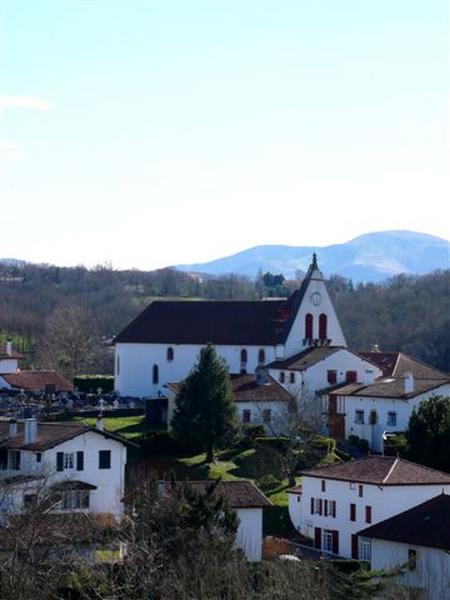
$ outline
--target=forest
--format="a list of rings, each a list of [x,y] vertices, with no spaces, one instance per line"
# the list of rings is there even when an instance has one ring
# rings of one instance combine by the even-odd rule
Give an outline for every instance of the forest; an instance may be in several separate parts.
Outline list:
[[[235,275],[215,277],[180,272],[170,268],[153,271],[115,270],[108,265],[64,267],[50,265],[0,263],[0,342],[11,336],[16,348],[26,354],[26,366],[57,369],[70,377],[82,373],[110,373],[112,369],[112,355],[109,341],[154,298],[234,300],[250,300],[287,295],[300,285],[300,280],[285,280],[282,275],[259,273],[255,280]],[[354,284],[349,280],[334,275],[327,283],[350,348],[357,350],[366,350],[376,343],[381,350],[401,350],[444,370],[450,370],[450,269],[422,276],[400,275],[381,283]]]

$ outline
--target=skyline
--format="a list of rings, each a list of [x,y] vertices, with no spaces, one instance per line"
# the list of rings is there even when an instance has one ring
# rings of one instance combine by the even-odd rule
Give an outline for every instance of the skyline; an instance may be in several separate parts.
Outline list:
[[[407,229],[450,239],[448,220],[441,218],[449,196],[448,97],[448,6],[446,2],[241,2],[237,3],[179,2],[34,2],[1,2],[1,50],[0,131],[2,229],[0,256],[62,265],[111,263],[115,267],[156,268],[173,264],[203,262],[261,244],[313,245],[318,247],[340,243],[371,231]]]

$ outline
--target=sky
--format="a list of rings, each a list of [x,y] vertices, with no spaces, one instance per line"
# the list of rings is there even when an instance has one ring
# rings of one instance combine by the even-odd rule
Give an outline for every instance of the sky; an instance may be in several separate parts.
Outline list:
[[[110,263],[116,268],[151,269],[173,264],[208,261],[258,244],[323,245],[343,242],[369,231],[408,229],[449,238],[449,6],[446,0],[380,0],[214,1],[0,0],[0,256],[65,265]]]

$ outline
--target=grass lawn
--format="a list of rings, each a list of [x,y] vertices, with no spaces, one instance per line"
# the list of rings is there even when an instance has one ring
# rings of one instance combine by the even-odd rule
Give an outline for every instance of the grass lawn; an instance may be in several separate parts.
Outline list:
[[[139,416],[117,417],[104,417],[104,426],[106,430],[119,434],[128,439],[138,438],[143,435],[145,428],[145,415],[137,415]],[[96,417],[75,417],[74,420],[79,421],[91,426],[95,426],[96,422]]]

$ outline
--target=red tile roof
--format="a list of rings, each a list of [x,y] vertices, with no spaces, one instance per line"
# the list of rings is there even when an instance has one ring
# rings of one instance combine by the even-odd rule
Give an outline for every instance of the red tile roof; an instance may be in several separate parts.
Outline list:
[[[252,481],[246,480],[219,481],[215,493],[219,494],[227,498],[230,507],[237,509],[240,508],[261,508],[273,505],[272,503],[256,485]],[[206,491],[207,487],[212,485],[213,481],[187,481],[178,485],[187,485],[202,493]],[[171,483],[167,482],[161,482],[163,486],[163,493],[170,493]]]
[[[61,375],[55,371],[22,370],[15,373],[5,374],[1,374],[0,377],[3,377],[8,384],[14,388],[30,391],[44,391],[47,385],[54,385],[57,392],[58,391],[73,391],[73,385]]]
[[[426,379],[414,379],[414,389],[412,392],[404,393],[405,383],[404,379],[398,378],[383,378],[377,380],[372,384],[366,386],[359,383],[341,386],[330,392],[330,395],[337,396],[356,396],[367,397],[390,398],[400,398],[405,399],[412,398],[425,392],[433,390],[450,383],[450,378],[440,380],[436,379],[424,380]]]
[[[359,352],[360,356],[374,363],[383,371],[383,375],[387,377],[403,378],[407,372],[412,372],[416,379],[438,379],[438,380],[450,378],[450,374],[439,370],[408,355],[401,352]]]
[[[328,466],[306,470],[300,473],[304,476],[326,479],[373,484],[386,486],[401,485],[450,485],[450,474],[433,469],[399,458],[384,456],[369,456],[364,458],[338,463]]]
[[[446,494],[441,494],[432,499],[390,518],[358,532],[359,536],[441,549],[450,551],[450,496]]]

